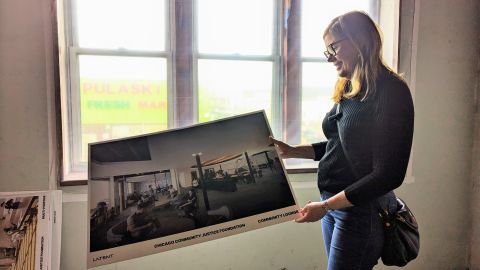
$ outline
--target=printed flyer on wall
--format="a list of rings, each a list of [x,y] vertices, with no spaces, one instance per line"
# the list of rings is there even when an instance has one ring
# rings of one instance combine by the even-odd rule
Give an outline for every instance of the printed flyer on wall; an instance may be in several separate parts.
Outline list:
[[[271,131],[264,112],[260,111],[193,126],[140,136],[89,144],[89,175],[88,208],[89,226],[87,266],[90,268],[196,244],[292,220],[298,215],[298,208],[282,162],[274,146],[268,141]]]
[[[60,256],[61,234],[62,196],[61,191],[42,191],[34,192],[29,191],[25,192],[0,192],[0,269],[11,270],[46,270],[51,269],[55,270],[59,269]]]

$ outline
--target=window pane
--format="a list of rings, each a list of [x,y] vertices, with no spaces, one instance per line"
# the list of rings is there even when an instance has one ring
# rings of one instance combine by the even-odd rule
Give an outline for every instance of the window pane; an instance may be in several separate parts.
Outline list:
[[[302,70],[302,123],[301,144],[307,144],[317,142],[325,139],[322,129],[322,122],[325,115],[331,108],[333,106],[332,95],[337,76],[335,68],[329,63],[303,63]]]
[[[271,121],[272,70],[272,62],[250,61],[201,60],[199,60],[198,67],[199,97],[199,121],[203,122],[263,109]]]
[[[166,59],[160,58],[121,57],[99,56],[87,56],[83,55],[79,57],[80,75],[80,122],[81,149],[77,149],[76,157],[80,157],[82,162],[87,160],[88,143],[103,140],[135,135],[167,129],[167,74]]]
[[[325,45],[323,41],[323,34],[325,29],[333,18],[352,10],[362,10],[368,13],[371,0],[340,0],[330,1],[308,0],[302,0],[301,32],[302,40],[301,39],[302,47],[302,57],[324,57],[323,52],[325,49]]]
[[[251,55],[272,55],[273,28],[274,0],[244,0],[240,1],[236,0],[198,0],[198,49],[200,53],[232,54]]]
[[[78,46],[85,48],[118,49],[145,50],[154,50],[161,51],[165,50],[165,13],[165,0],[76,0],[74,3],[76,7],[76,12],[78,36]]]

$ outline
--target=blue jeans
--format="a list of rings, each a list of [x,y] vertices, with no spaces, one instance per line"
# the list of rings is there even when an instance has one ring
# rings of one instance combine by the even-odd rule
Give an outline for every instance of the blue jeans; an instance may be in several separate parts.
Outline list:
[[[381,219],[378,213],[378,206],[373,202],[332,211],[330,211],[322,218],[322,228],[328,261],[328,270],[361,270],[372,269],[376,264],[381,255],[384,239],[383,227]],[[396,208],[396,202],[394,192],[390,192],[378,199],[382,208],[388,208],[390,212]],[[321,195],[323,201],[336,194],[323,191]]]

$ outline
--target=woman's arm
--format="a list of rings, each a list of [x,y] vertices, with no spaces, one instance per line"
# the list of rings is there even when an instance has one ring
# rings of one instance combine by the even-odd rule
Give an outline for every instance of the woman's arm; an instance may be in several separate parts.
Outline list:
[[[294,220],[298,223],[311,222],[315,222],[321,219],[326,214],[328,210],[332,210],[344,208],[354,205],[346,198],[344,190],[324,201],[318,202],[313,202],[309,201],[304,207],[300,209],[300,217]]]
[[[305,207],[300,209],[300,213],[301,217],[296,219],[297,223],[318,221],[330,210],[340,209],[371,200],[388,192],[399,186],[403,181],[408,163],[410,152],[413,134],[414,110],[411,95],[406,85],[397,85],[392,89],[384,89],[384,91],[389,91],[379,105],[378,119],[374,136],[373,157],[372,172],[364,176],[356,182],[337,194],[327,200],[319,202],[308,202]]]
[[[400,186],[404,179],[406,172],[410,155],[413,135],[414,115],[413,101],[408,87],[404,84],[397,83],[380,90],[383,91],[378,101],[378,109],[376,116],[372,142],[372,171],[362,177],[344,190],[346,196],[351,203],[356,204],[369,201],[382,195]]]
[[[314,159],[315,157],[315,153],[314,149],[312,145],[301,145],[293,146],[283,142],[279,140],[277,140],[272,137],[269,137],[270,141],[276,146],[282,158],[286,159],[287,158],[295,158]]]

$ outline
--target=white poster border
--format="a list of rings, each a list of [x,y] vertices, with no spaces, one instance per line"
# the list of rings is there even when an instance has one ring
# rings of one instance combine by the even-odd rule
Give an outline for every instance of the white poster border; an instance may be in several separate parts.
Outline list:
[[[299,206],[290,181],[283,161],[280,157],[280,165],[294,201],[292,205],[278,209],[205,227],[144,241],[106,249],[90,252],[90,219],[87,217],[87,268],[91,268],[123,261],[144,256],[155,254],[192,245],[233,235],[242,233],[285,222],[291,221],[298,217]],[[120,139],[110,140],[89,144],[89,152],[92,145],[103,143],[114,142],[129,139],[133,139],[146,136],[152,136],[215,123],[261,113],[263,116],[270,136],[273,136],[272,131],[266,116],[265,111],[262,110],[225,118],[205,123],[198,124],[187,127],[174,129]],[[91,200],[91,168],[89,163],[88,205],[90,206]],[[279,156],[276,148],[274,147],[277,156]],[[86,211],[89,213],[89,206]]]

